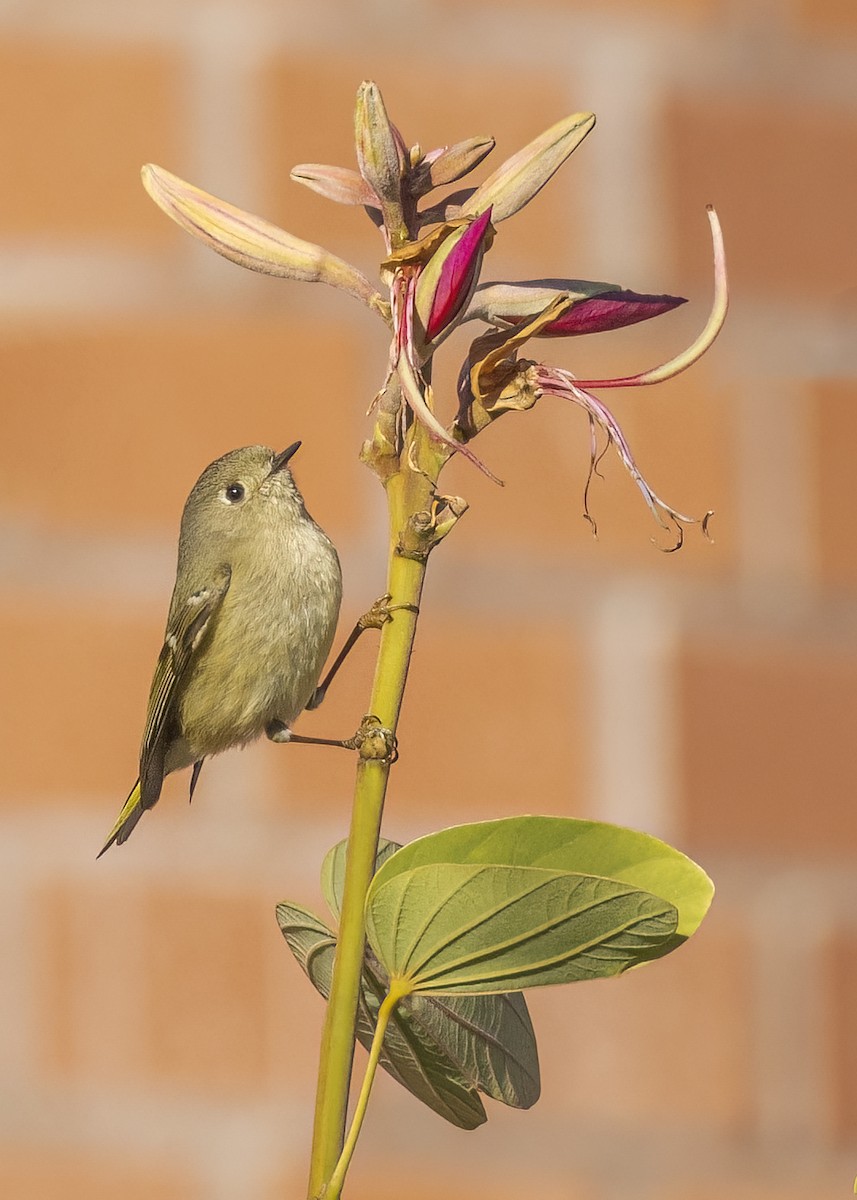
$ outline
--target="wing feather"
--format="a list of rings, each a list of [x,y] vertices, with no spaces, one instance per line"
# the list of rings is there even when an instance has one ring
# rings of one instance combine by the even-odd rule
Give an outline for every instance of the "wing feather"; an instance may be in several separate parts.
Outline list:
[[[230,586],[231,570],[227,564],[221,564],[212,580],[171,611],[164,643],[157,662],[151,688],[140,758],[141,804],[144,809],[150,807],[157,801],[163,776],[163,765],[169,741],[175,734],[178,701],[206,632],[222,604]]]

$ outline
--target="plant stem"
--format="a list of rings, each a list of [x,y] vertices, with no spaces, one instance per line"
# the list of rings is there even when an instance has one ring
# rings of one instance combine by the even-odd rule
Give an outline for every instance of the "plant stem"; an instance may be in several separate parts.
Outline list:
[[[371,1090],[381,1053],[384,1037],[389,1020],[402,995],[408,993],[391,989],[380,1006],[366,1070],[349,1131],[340,1157],[324,1193],[324,1200],[339,1200],[346,1173],[349,1167],[365,1115]]]
[[[356,1013],[363,962],[365,897],[373,874],[390,765],[387,761],[361,759],[358,765],[353,810],[347,850],[343,897],[331,992],[322,1037],[309,1186],[310,1199],[321,1196],[337,1165],[343,1146],[355,1035]],[[382,630],[369,711],[380,719],[382,726],[396,732],[413,642],[427,559],[400,554],[401,537],[412,515],[429,509],[434,485],[427,476],[404,467],[387,481],[391,539],[387,589],[393,605],[408,605],[411,609],[396,609]]]

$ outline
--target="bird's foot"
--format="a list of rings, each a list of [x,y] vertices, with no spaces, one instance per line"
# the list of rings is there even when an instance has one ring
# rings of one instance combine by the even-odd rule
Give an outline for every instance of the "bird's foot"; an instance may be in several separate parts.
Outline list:
[[[362,761],[375,761],[387,764],[395,763],[398,757],[397,739],[391,730],[383,726],[379,718],[372,714],[367,714],[363,719],[357,732],[349,741],[352,747],[358,751]]]

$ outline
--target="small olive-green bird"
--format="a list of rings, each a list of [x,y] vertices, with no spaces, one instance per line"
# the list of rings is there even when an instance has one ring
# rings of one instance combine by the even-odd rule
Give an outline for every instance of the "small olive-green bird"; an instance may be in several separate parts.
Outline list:
[[[179,539],[177,574],[162,648],[154,673],[140,755],[139,776],[101,852],[127,840],[143,813],[157,803],[165,775],[192,765],[191,795],[204,758],[250,742],[266,731],[277,740],[288,740],[288,727],[312,698],[332,642],[341,600],[341,573],[336,549],[309,515],[287,465],[301,443],[297,441],[279,454],[261,445],[233,450],[208,466],[193,487],[184,508]]]

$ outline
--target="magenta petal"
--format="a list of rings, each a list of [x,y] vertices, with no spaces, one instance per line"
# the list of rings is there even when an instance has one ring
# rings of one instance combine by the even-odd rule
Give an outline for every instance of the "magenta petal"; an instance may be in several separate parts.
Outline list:
[[[483,239],[491,218],[491,207],[472,221],[449,254],[442,266],[432,301],[431,311],[426,326],[426,338],[429,342],[436,337],[458,313],[464,302],[469,298],[474,280],[474,276],[480,265]]]
[[[685,298],[666,295],[647,295],[625,290],[600,294],[575,303],[559,318],[541,330],[539,336],[573,336],[617,329],[663,314],[686,302]]]

